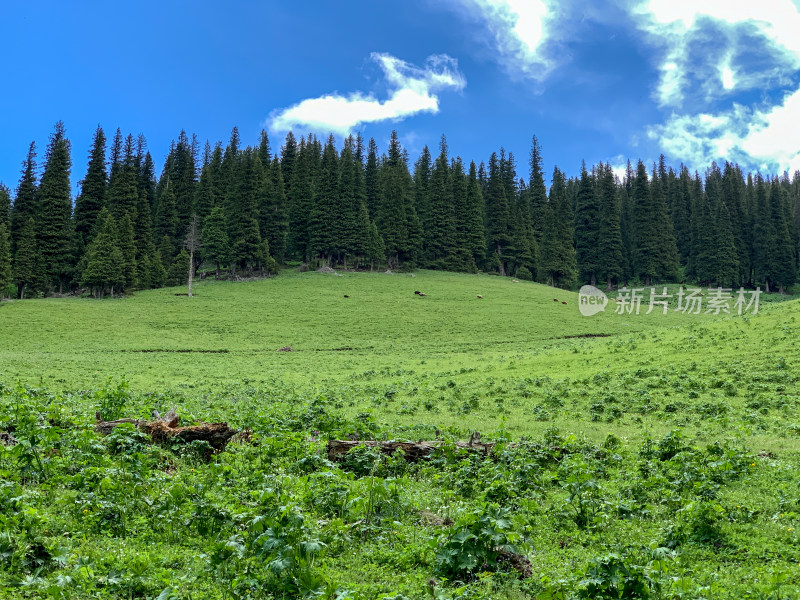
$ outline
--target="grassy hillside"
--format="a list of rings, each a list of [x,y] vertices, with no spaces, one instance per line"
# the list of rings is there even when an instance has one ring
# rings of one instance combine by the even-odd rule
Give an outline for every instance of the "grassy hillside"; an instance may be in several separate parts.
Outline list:
[[[800,594],[800,344],[799,302],[774,297],[765,299],[758,315],[614,314],[613,307],[591,318],[580,316],[576,294],[498,277],[419,272],[413,275],[286,273],[275,279],[249,283],[202,282],[191,300],[179,289],[157,290],[118,300],[51,299],[0,304],[0,431],[11,432],[20,443],[0,448],[0,596],[14,598],[267,598],[438,599],[541,598],[795,598]],[[222,420],[253,430],[252,442],[232,445],[208,462],[195,446],[153,447],[132,428],[102,439],[91,430],[95,412],[142,417],[174,406],[188,420]],[[448,443],[476,431],[501,444],[492,460],[444,451],[430,462],[412,465],[362,449],[336,465],[325,458],[325,442],[330,438],[432,439],[437,433]],[[531,560],[532,575],[522,579],[497,558],[496,547],[505,543]]]

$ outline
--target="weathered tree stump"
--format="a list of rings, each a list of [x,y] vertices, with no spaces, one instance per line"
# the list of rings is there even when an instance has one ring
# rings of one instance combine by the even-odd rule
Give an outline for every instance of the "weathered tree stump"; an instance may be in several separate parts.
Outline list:
[[[435,449],[448,445],[440,440],[411,442],[387,441],[380,441],[368,440],[364,441],[344,440],[330,440],[327,445],[327,452],[329,460],[334,461],[342,460],[346,454],[356,447],[363,446],[370,448],[377,448],[380,452],[390,455],[402,449],[404,458],[409,462],[416,462],[430,459]],[[460,441],[455,442],[454,447],[458,450],[462,450],[489,455],[493,450],[495,443],[483,443],[479,441],[479,437],[468,442]]]
[[[226,422],[218,423],[202,423],[197,425],[180,427],[179,423],[180,419],[173,409],[162,417],[154,411],[154,419],[150,421],[126,418],[110,421],[103,421],[97,413],[98,422],[95,427],[97,431],[103,435],[109,435],[116,426],[125,423],[131,423],[139,430],[149,435],[154,443],[160,444],[176,440],[188,443],[195,441],[206,441],[216,453],[224,450],[228,442],[239,431],[229,427]]]

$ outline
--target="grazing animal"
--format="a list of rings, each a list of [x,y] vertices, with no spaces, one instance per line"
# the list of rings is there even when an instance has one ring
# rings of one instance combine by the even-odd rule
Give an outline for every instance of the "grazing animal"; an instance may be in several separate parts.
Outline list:
[[[416,295],[420,295],[422,293],[419,291],[414,291],[415,296]]]
[[[483,296],[479,294],[477,296],[478,299],[483,299]]]
[[[560,301],[556,298],[554,298],[553,300],[554,302],[558,302]]]
[[[425,297],[426,295],[425,293],[419,292],[418,296],[419,295],[421,297]]]
[[[568,303],[566,301],[562,301],[562,304],[565,305]]]
[[[350,298],[350,296],[346,294],[345,293],[344,298]]]

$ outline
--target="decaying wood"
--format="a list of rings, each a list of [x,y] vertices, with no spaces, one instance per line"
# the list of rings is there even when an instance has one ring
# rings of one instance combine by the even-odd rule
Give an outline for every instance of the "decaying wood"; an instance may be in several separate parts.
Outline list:
[[[362,445],[371,448],[376,448],[384,454],[393,454],[399,450],[403,451],[404,458],[409,462],[415,462],[429,459],[436,449],[447,444],[439,440],[411,442],[387,441],[380,441],[368,440],[364,441],[342,440],[330,440],[327,445],[328,458],[333,461],[340,460],[353,449]],[[459,441],[455,442],[454,447],[458,450],[462,450],[489,455],[493,450],[495,443],[481,443],[479,433],[476,440],[474,435],[469,442]]]
[[[102,421],[98,412],[98,422],[95,427],[98,432],[104,435],[110,434],[115,427],[123,423],[131,423],[139,430],[149,435],[154,443],[163,443],[168,441],[177,440],[188,443],[195,441],[206,441],[216,451],[222,451],[230,440],[239,431],[229,427],[226,423],[202,423],[198,425],[179,427],[180,418],[173,409],[162,417],[154,410],[154,419],[150,421],[126,418],[110,421]]]
[[[513,569],[519,573],[522,578],[528,578],[532,576],[532,565],[529,559],[524,555],[511,552],[501,548],[497,548],[500,560],[504,561]]]

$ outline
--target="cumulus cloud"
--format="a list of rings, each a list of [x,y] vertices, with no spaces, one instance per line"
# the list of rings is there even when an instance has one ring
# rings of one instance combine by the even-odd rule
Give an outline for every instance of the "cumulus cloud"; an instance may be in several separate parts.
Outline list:
[[[701,89],[707,101],[739,91],[763,87],[767,81],[773,84],[780,74],[800,67],[800,39],[795,33],[800,25],[800,14],[792,0],[764,0],[757,2],[730,2],[726,0],[642,0],[632,11],[640,28],[655,45],[663,48],[659,83],[654,97],[662,107],[680,107],[686,99],[686,94],[694,89]],[[768,60],[754,60],[754,45]]]
[[[663,124],[649,128],[648,134],[651,139],[657,140],[669,155],[679,157],[691,167],[701,169],[714,160],[726,159],[772,172],[800,170],[800,89],[786,96],[781,104],[765,108],[752,108],[735,103],[730,110],[717,113],[702,113],[690,115],[673,115]]]
[[[424,112],[439,112],[439,101],[438,92],[448,90],[460,91],[466,86],[466,80],[458,68],[457,60],[446,55],[431,55],[421,68],[388,54],[374,53],[370,56],[379,66],[383,72],[388,91],[388,98],[380,99],[371,94],[356,92],[346,95],[330,94],[315,98],[306,99],[290,107],[273,112],[267,122],[273,132],[283,132],[296,128],[345,135],[364,124],[389,120],[399,120]]]
[[[654,97],[660,107],[672,110],[665,123],[648,128],[648,135],[667,153],[686,162],[694,168],[702,168],[714,160],[734,160],[750,167],[773,170],[800,169],[800,90],[794,82],[800,66],[800,11],[792,0],[760,0],[756,2],[731,2],[727,0],[642,0],[632,9],[636,21],[651,43],[661,49],[660,74]],[[742,91],[762,91],[759,103],[743,103]],[[763,92],[783,93],[780,101],[765,104]]]
[[[540,79],[544,79],[554,66],[554,61],[544,53],[544,44],[552,38],[557,4],[554,0],[450,0],[460,8],[465,8],[478,18],[488,29],[494,49],[499,52],[499,56],[512,73]]]

